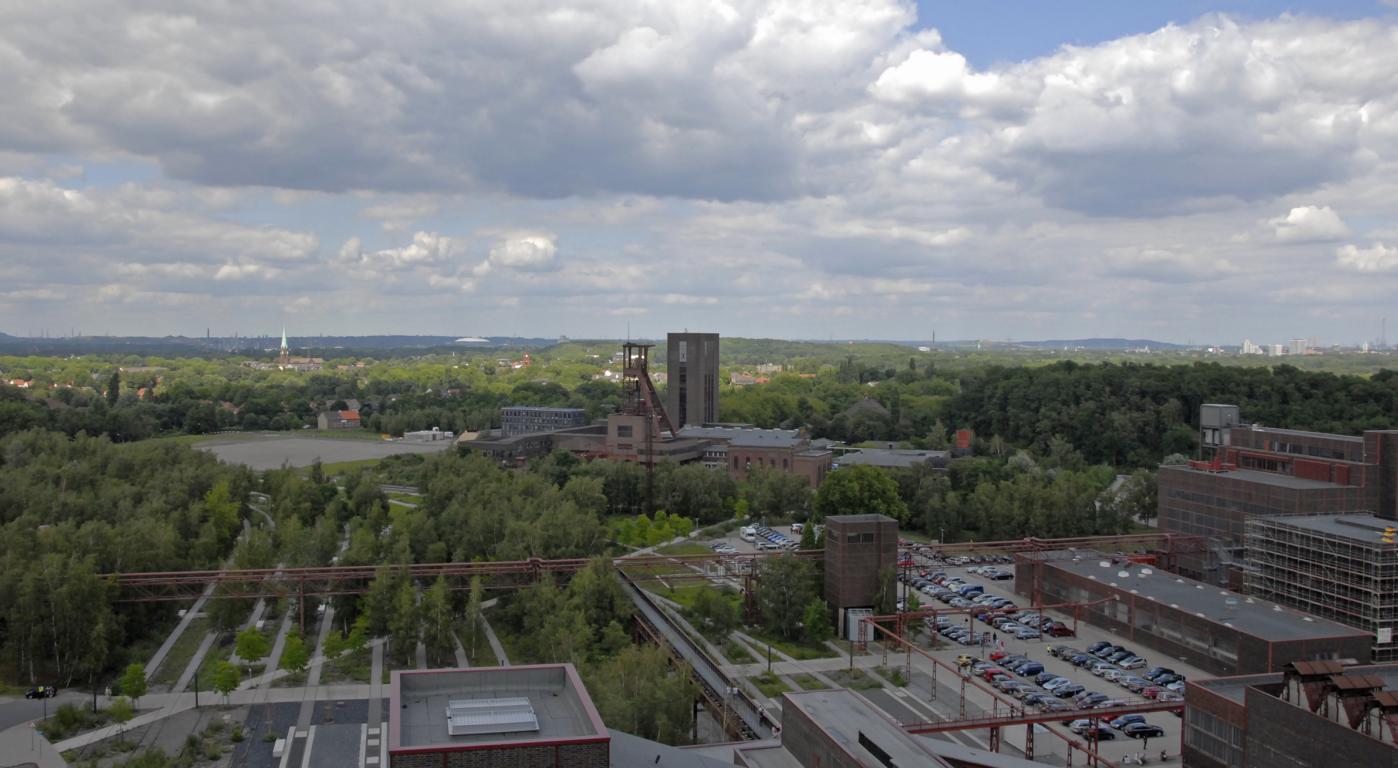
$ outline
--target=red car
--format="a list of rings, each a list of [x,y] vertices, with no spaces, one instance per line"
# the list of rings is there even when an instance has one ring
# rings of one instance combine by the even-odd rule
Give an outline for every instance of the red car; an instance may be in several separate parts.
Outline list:
[[[989,654],[988,658],[992,661],[998,661],[1007,657],[1010,654],[1004,650],[995,650]]]
[[[997,667],[993,667],[983,671],[981,675],[987,682],[991,682],[998,677],[1009,677],[1009,673],[1004,670]]]
[[[1144,697],[1150,699],[1156,699],[1164,688],[1158,686],[1148,686],[1139,693]]]

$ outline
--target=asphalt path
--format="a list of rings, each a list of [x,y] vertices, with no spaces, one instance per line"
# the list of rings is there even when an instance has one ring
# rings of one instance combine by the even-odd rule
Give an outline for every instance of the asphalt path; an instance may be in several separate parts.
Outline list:
[[[29,700],[19,697],[0,697],[0,731],[25,722],[44,719],[45,711],[45,700]],[[60,690],[58,696],[47,700],[47,712],[50,716],[61,704],[70,703],[91,706],[92,697],[91,692]],[[105,705],[105,697],[99,696],[99,706]]]

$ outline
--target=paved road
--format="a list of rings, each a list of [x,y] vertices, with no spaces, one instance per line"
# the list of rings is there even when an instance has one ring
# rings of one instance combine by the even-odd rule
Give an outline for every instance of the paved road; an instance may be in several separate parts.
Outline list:
[[[60,705],[67,703],[91,705],[91,693],[74,690],[61,691],[57,697],[47,700],[27,700],[21,697],[0,697],[0,731],[31,721],[43,719],[46,705],[48,714],[52,714]],[[99,699],[99,706],[104,702]]]

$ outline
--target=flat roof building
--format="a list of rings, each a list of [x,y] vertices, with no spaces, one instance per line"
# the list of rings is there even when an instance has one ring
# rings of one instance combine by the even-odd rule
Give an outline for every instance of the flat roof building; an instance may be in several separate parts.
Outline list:
[[[1368,633],[1262,600],[1128,561],[1122,557],[1090,551],[1059,551],[1019,555],[1016,566],[1015,590],[1031,599],[1035,605],[1082,604],[1081,619],[1121,635],[1124,639],[1186,661],[1215,675],[1234,675],[1274,671],[1294,660],[1325,659],[1367,659],[1372,638]]]
[[[610,736],[571,663],[487,668],[394,671],[390,687],[388,768],[429,768],[507,765],[519,768],[608,768]]]
[[[1245,576],[1249,593],[1263,599],[1285,604],[1368,632],[1373,640],[1372,659],[1377,662],[1398,659],[1398,644],[1393,636],[1398,625],[1398,545],[1395,540],[1398,522],[1367,515],[1319,515],[1257,518],[1249,521],[1247,539],[1248,568]]]

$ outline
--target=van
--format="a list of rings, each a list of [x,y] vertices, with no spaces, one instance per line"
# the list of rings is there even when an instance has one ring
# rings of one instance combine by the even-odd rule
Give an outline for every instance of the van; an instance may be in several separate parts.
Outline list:
[[[803,523],[791,523],[790,529],[793,535],[801,536],[803,532],[805,527]]]
[[[740,535],[743,541],[752,542],[756,539],[756,531],[754,527],[750,526],[741,528]]]

